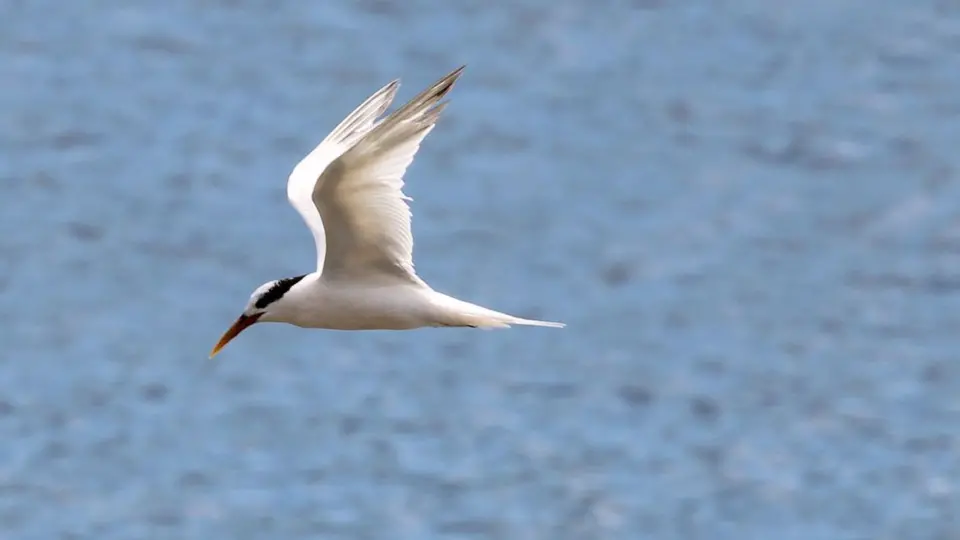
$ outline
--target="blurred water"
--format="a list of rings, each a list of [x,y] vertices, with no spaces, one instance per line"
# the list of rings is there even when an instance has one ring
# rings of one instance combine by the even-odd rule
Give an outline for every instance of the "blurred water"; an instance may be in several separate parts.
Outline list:
[[[366,0],[362,2],[7,0],[0,4],[0,521],[3,539],[469,538],[942,539],[957,537],[960,405],[960,182],[957,177],[960,103],[960,4],[947,0],[641,0],[608,2],[526,0],[510,3]],[[286,174],[346,113],[389,79],[403,77],[402,101],[462,62],[469,65],[441,122],[409,171],[419,271],[436,288],[501,310],[566,321],[567,330],[335,333],[266,325],[248,331],[211,364],[204,356],[258,283],[312,269],[310,236],[284,198]]]

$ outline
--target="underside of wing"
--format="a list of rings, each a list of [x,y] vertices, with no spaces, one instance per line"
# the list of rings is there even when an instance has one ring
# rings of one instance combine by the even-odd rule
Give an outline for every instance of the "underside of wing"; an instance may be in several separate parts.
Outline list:
[[[412,256],[413,246],[410,210],[402,190],[404,184],[403,177],[425,137],[434,127],[446,103],[441,102],[462,72],[463,66],[449,74],[377,124],[326,167],[313,192],[313,200],[325,225],[326,253],[322,271],[325,277],[370,275],[375,276],[390,276],[416,280]]]
[[[387,109],[393,100],[399,87],[399,80],[394,80],[377,91],[352,112],[312,151],[296,165],[289,177],[287,187],[288,200],[301,216],[311,231],[315,241],[317,253],[317,270],[322,269],[325,256],[325,237],[323,224],[319,213],[312,199],[313,192],[318,179],[326,168],[353,144],[372,129],[376,121]]]

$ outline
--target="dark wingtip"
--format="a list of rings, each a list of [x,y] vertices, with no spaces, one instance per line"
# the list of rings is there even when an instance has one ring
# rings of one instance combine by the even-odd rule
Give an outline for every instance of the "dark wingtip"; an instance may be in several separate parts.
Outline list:
[[[435,91],[437,95],[442,97],[450,91],[466,67],[466,63],[451,72],[441,79]]]

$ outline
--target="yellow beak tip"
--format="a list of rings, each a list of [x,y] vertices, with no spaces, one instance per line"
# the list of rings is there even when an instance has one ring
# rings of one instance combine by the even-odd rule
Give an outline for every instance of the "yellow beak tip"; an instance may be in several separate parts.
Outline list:
[[[241,315],[224,334],[212,350],[209,355],[208,359],[212,359],[231,341],[245,329],[256,323],[261,314],[251,316]]]

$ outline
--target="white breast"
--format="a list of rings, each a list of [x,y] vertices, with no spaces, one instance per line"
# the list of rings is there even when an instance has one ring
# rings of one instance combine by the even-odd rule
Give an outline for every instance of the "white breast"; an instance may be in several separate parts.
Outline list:
[[[319,277],[305,286],[298,288],[296,297],[280,306],[274,317],[300,327],[342,330],[404,330],[434,325],[436,307],[430,299],[434,292],[426,286],[407,282],[383,284],[376,283],[328,282]]]

